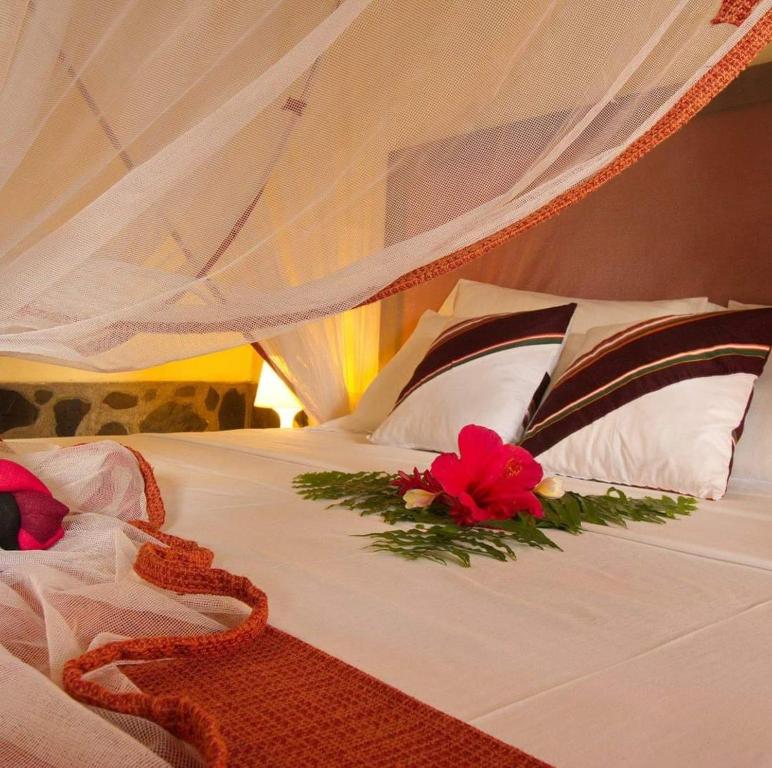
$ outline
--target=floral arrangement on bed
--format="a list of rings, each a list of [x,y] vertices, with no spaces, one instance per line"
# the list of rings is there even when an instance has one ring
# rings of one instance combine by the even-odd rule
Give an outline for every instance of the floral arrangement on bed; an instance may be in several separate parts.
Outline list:
[[[373,550],[389,552],[410,560],[426,559],[445,564],[452,561],[468,568],[474,554],[504,561],[517,558],[513,543],[538,548],[560,548],[544,531],[551,529],[580,534],[584,523],[625,526],[627,520],[660,523],[692,512],[697,502],[689,497],[632,498],[612,487],[604,495],[585,495],[563,490],[559,478],[544,478],[542,467],[525,448],[504,443],[496,432],[478,425],[466,425],[458,435],[459,452],[439,454],[428,470],[396,473],[376,472],[347,473],[336,471],[304,473],[295,478],[294,487],[303,498],[334,501],[332,505],[358,511],[362,515],[376,515],[389,524],[413,522],[413,526],[366,534]]]

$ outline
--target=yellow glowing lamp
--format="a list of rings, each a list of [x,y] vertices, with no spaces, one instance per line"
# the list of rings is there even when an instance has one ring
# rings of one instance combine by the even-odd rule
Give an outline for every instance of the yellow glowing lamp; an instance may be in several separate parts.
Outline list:
[[[279,414],[281,428],[292,428],[295,414],[303,408],[300,402],[281,379],[269,365],[263,364],[254,403],[256,407],[273,409]]]

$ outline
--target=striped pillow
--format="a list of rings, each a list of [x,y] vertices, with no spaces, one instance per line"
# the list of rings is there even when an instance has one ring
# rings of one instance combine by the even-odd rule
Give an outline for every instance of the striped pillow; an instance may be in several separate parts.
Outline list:
[[[549,382],[549,376],[557,361],[566,331],[576,305],[567,305],[534,311],[474,318],[454,324],[437,337],[400,393],[393,410],[371,437],[374,442],[429,450],[452,451],[456,448],[458,431],[467,424],[474,423],[494,429],[506,442],[519,439],[530,415],[529,409],[538,402]]]
[[[521,445],[536,455],[547,471],[570,476],[663,489],[709,498],[720,498],[725,491],[734,451],[757,377],[761,374],[772,344],[772,308],[741,311],[723,311],[698,315],[661,317],[634,325],[609,335],[609,328],[589,332],[583,351],[556,382],[529,425]]]

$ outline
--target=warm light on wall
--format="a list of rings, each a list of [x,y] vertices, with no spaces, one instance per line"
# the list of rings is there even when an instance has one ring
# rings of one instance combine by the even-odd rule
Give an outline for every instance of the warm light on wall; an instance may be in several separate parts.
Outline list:
[[[220,382],[243,382],[256,380],[261,360],[249,344],[238,347],[139,370],[103,373],[23,359],[0,356],[0,380],[4,383],[79,382],[90,383],[154,381],[193,382],[199,381]]]
[[[349,408],[353,410],[367,387],[378,373],[379,362],[380,302],[345,312],[336,317],[343,339],[343,358],[342,365],[344,381],[349,399]]]
[[[285,428],[291,428],[295,414],[302,409],[302,405],[286,385],[269,365],[265,364],[262,367],[255,400],[255,407],[271,408],[278,413],[280,420],[280,427]]]

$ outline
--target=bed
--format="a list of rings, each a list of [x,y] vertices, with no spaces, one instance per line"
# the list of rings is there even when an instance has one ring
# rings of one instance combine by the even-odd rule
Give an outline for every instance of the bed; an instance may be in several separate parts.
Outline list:
[[[721,502],[701,502],[693,516],[662,525],[634,524],[623,530],[589,526],[586,535],[554,534],[563,551],[519,550],[516,564],[477,559],[471,569],[402,560],[387,554],[368,552],[358,535],[387,527],[378,520],[299,498],[289,484],[298,473],[322,469],[395,471],[429,464],[431,453],[368,443],[366,436],[340,430],[242,430],[219,433],[127,436],[120,441],[142,452],[153,465],[167,506],[167,531],[213,548],[217,565],[248,577],[268,594],[271,623],[437,708],[560,768],[608,766],[772,766],[772,655],[772,489],[765,483],[733,483]],[[38,451],[51,441],[12,441],[17,452]],[[566,480],[567,488],[597,492],[600,483]]]

